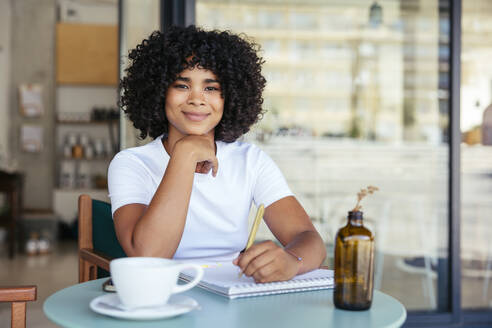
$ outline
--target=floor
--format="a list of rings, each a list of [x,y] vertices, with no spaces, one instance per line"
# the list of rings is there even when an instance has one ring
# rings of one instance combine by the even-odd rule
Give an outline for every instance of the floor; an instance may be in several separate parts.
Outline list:
[[[2,286],[29,285],[37,285],[37,301],[27,303],[27,327],[32,328],[49,328],[57,326],[50,321],[44,316],[42,308],[44,300],[50,295],[63,288],[78,283],[78,277],[77,243],[74,240],[67,242],[59,242],[54,251],[50,254],[31,256],[20,254],[10,261],[7,257],[5,246],[0,251],[0,281]],[[0,327],[7,327],[10,320],[10,305],[5,303],[0,303]]]
[[[25,285],[38,285],[38,300],[27,304],[27,328],[46,328],[57,327],[44,316],[42,309],[44,300],[50,295],[63,288],[77,283],[78,276],[77,246],[75,241],[65,241],[57,244],[52,253],[44,255],[32,256],[20,254],[12,260],[8,260],[5,247],[0,247],[0,285],[4,286]],[[426,278],[425,270],[410,267],[404,263],[401,258],[385,255],[383,267],[384,274],[381,278],[381,290],[400,300],[408,310],[428,308],[432,307],[432,303],[427,291],[430,283],[435,288],[435,274],[430,274],[430,278]],[[480,307],[487,306],[492,307],[492,281],[490,281],[488,293],[484,293],[484,275],[471,274],[463,279],[463,304],[467,307]],[[0,303],[0,327],[8,327],[10,319],[10,304]]]

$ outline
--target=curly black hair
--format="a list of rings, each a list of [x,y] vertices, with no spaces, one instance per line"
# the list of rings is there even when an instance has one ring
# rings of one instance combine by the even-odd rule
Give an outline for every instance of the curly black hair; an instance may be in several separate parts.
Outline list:
[[[140,137],[144,139],[148,135],[154,139],[163,134],[166,138],[168,131],[168,122],[165,112],[166,91],[184,69],[192,67],[198,67],[210,70],[216,75],[221,85],[221,95],[224,99],[223,117],[215,128],[215,139],[226,142],[232,142],[248,131],[252,125],[261,119],[263,98],[262,94],[266,82],[261,73],[261,65],[265,62],[258,56],[259,46],[242,35],[237,35],[227,31],[206,31],[195,26],[181,27],[173,26],[163,33],[156,31],[129,52],[130,63],[126,71],[126,75],[120,82],[120,87],[123,91],[120,105],[135,127],[140,130]]]

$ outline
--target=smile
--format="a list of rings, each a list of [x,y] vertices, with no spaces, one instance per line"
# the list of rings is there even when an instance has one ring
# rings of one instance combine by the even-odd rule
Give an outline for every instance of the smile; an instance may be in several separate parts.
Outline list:
[[[207,118],[210,114],[200,113],[187,112],[183,112],[183,113],[189,120],[193,121],[198,122],[202,121]]]

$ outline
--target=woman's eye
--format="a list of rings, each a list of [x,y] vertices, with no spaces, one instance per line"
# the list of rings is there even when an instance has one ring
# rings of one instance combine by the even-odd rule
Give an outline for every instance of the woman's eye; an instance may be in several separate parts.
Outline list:
[[[204,89],[207,91],[218,91],[219,89],[219,88],[211,86],[209,86]]]
[[[188,86],[184,84],[177,84],[173,87],[178,88],[184,89],[188,88]]]

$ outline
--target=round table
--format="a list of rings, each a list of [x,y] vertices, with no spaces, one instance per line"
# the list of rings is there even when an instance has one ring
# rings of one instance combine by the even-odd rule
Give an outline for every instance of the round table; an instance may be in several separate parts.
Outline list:
[[[323,290],[246,298],[231,300],[196,287],[182,294],[193,298],[200,304],[201,308],[180,316],[168,319],[149,321],[130,321],[113,318],[93,312],[89,307],[90,300],[103,294],[102,285],[106,278],[79,284],[60,290],[46,299],[43,309],[47,317],[55,323],[64,327],[120,327],[206,327],[250,328],[267,327],[299,328],[306,327],[348,327],[352,328],[363,327],[400,327],[406,319],[406,311],[402,304],[392,297],[376,290],[374,294],[373,303],[371,309],[366,311],[348,311],[336,309],[333,304],[333,290]]]

